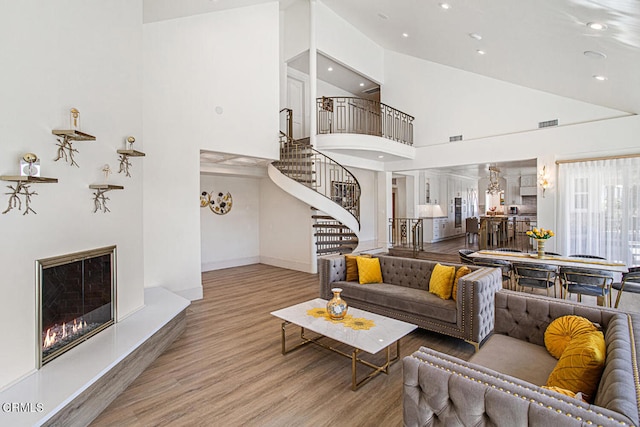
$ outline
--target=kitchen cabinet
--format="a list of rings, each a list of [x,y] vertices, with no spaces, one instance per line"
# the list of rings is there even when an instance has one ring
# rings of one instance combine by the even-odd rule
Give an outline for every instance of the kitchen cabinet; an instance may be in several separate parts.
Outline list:
[[[446,237],[446,228],[448,221],[448,217],[440,217],[436,218],[423,218],[423,231],[424,241],[428,243],[436,242],[442,240]]]
[[[523,187],[536,187],[537,183],[537,179],[535,175],[522,175],[520,179],[520,186]]]

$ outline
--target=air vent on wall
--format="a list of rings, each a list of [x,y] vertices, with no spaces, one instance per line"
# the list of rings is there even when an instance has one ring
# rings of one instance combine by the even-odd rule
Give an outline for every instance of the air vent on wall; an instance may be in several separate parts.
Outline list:
[[[461,141],[463,140],[463,135],[457,135],[455,136],[450,136],[449,140],[450,142]]]
[[[543,128],[555,126],[558,126],[558,119],[554,119],[556,120],[552,120],[541,122],[538,123],[539,128]]]
[[[374,94],[380,92],[380,87],[378,86],[363,90],[362,93],[369,94]]]

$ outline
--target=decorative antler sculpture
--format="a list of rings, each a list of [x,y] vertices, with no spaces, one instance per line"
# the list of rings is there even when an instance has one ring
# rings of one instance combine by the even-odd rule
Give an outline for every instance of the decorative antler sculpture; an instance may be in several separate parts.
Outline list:
[[[32,195],[37,195],[38,193],[34,191],[30,191],[29,185],[23,184],[23,181],[18,181],[15,186],[8,185],[7,187],[13,191],[10,193],[4,193],[10,196],[8,206],[6,210],[1,213],[5,214],[14,208],[21,210],[22,204],[21,196],[25,196],[25,210],[23,213],[24,216],[30,212],[37,214],[30,206],[31,198]]]
[[[58,147],[57,153],[58,155],[54,161],[57,161],[63,157],[66,162],[71,161],[71,166],[76,165],[74,166],[79,167],[73,156],[74,152],[77,154],[78,150],[73,148],[72,143],[68,136],[69,135],[65,135],[61,138],[57,138],[58,143],[56,144]]]
[[[98,189],[93,193],[94,199],[94,214],[99,210],[103,210],[103,213],[110,212],[106,204],[106,203],[109,198],[105,196],[105,193],[110,190],[106,189]]]
[[[131,177],[131,175],[129,169],[130,168],[132,164],[129,160],[129,156],[125,154],[120,154],[119,159],[120,163],[119,165],[119,169],[118,173],[126,172],[125,173],[126,177]]]

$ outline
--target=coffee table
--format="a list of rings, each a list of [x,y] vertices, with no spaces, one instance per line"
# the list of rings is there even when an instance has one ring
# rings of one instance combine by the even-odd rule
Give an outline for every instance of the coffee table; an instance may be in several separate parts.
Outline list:
[[[415,325],[365,311],[350,307],[347,314],[355,318],[362,318],[373,321],[375,325],[367,330],[360,329],[358,330],[347,327],[341,322],[332,322],[323,317],[315,317],[308,314],[309,310],[326,307],[327,300],[317,298],[315,299],[272,312],[272,315],[283,320],[281,328],[282,344],[282,355],[286,354],[308,344],[314,344],[337,353],[351,359],[352,365],[352,390],[355,390],[380,373],[388,374],[388,367],[399,359],[400,351],[400,339],[416,329]],[[286,349],[286,326],[290,324],[294,324],[301,328],[300,336],[301,342],[290,348]],[[359,357],[360,352],[375,354],[386,349],[386,363],[380,366],[374,364]],[[350,354],[319,341],[323,336],[347,345],[354,348]],[[357,364],[365,365],[373,370],[370,374],[358,381],[357,376]],[[320,335],[319,337],[311,337],[305,336],[305,329]],[[396,349],[395,356],[391,358],[390,349],[395,343]]]

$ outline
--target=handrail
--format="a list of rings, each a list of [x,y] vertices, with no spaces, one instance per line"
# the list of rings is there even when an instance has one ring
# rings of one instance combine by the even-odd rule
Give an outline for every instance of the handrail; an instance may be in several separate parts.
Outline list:
[[[424,251],[423,234],[423,218],[389,218],[389,239],[393,247],[408,247],[412,248],[414,256],[417,256],[417,251]]]
[[[380,102],[353,97],[324,97],[316,99],[317,111],[317,134],[352,133],[379,136],[409,145],[413,145],[413,123],[414,117]]]
[[[280,110],[280,134],[289,138],[293,138],[293,122],[292,118],[293,114],[293,110],[289,108],[284,108]],[[282,130],[282,119],[285,123],[285,131]],[[284,120],[283,117],[283,111],[285,113]]]
[[[360,224],[360,205],[361,187],[356,177],[341,164],[313,148],[310,144],[297,142],[283,135],[280,139],[280,161],[274,162],[274,166],[283,174],[312,189],[338,204],[350,213]]]

